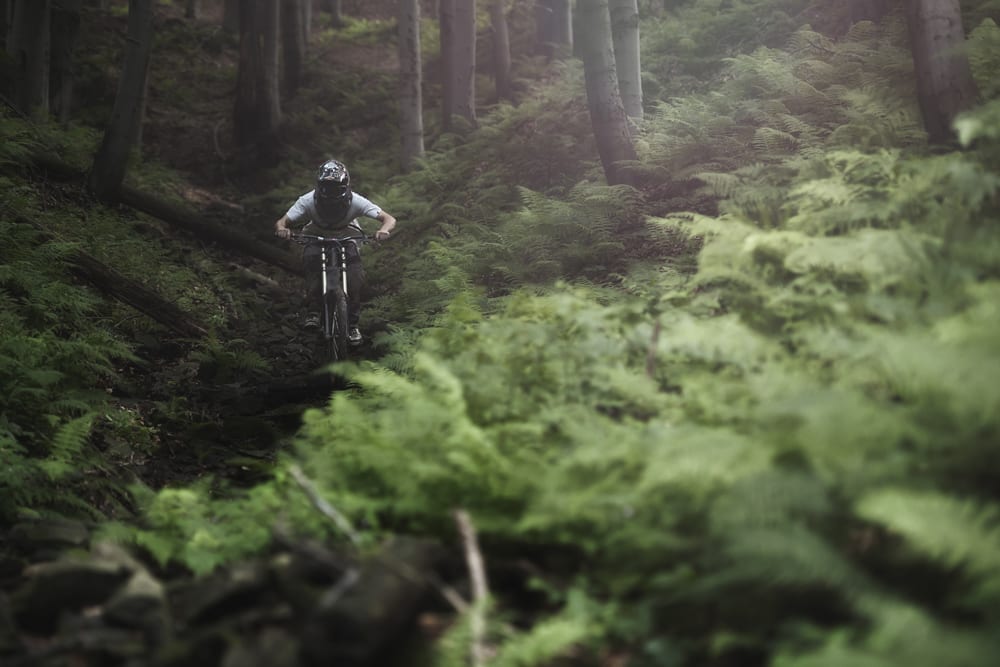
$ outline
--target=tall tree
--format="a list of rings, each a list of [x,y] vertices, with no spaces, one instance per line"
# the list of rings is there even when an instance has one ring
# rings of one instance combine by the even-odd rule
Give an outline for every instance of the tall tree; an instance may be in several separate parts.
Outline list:
[[[492,33],[492,47],[494,78],[497,100],[512,100],[510,76],[511,62],[509,33],[506,15],[506,0],[491,0],[490,10]]]
[[[579,26],[582,31],[578,42],[582,51],[589,113],[598,150],[608,184],[629,183],[628,174],[622,168],[622,161],[635,161],[637,157],[624,108],[619,91],[612,38],[608,0],[578,0]]]
[[[573,32],[572,25],[573,21],[571,0],[537,0],[536,5],[536,38],[538,42],[539,52],[549,58],[566,56],[572,51],[573,43]]]
[[[477,124],[475,100],[476,40],[477,36],[476,5],[475,0],[458,0],[454,5],[455,26],[452,56],[453,65],[451,69],[453,75],[455,114],[465,119],[474,128]]]
[[[848,17],[850,23],[855,23],[861,21],[878,21],[891,11],[893,0],[848,0]]]
[[[573,21],[572,0],[552,0],[553,16],[553,29],[552,38],[557,47],[557,55],[567,54],[571,53],[574,45],[573,28]]]
[[[303,6],[309,3],[302,0],[281,0],[281,43],[283,48],[284,66],[283,70],[285,90],[290,97],[297,92],[301,84],[302,72],[306,56],[306,37],[305,18]]]
[[[22,0],[15,3],[10,34],[7,43],[7,49],[13,68],[14,99],[18,107],[24,112],[45,115],[49,113],[50,30],[51,0]]]
[[[13,6],[13,0],[0,0],[0,47],[6,52],[8,36],[11,24],[11,17]]]
[[[237,93],[234,108],[234,139],[237,145],[244,148],[254,146],[258,149],[259,159],[266,162],[275,159],[277,150],[277,132],[281,117],[279,87],[279,24],[280,8],[278,0],[241,0],[239,11],[240,23],[240,54],[237,77]]]
[[[51,42],[53,46],[51,52],[50,83],[50,107],[62,123],[68,121],[72,106],[74,75],[74,61],[73,54],[78,38],[81,19],[82,0],[55,0],[52,7],[51,22]]]
[[[239,19],[241,0],[223,0],[223,14],[222,25],[224,30],[230,33],[237,33],[240,29],[240,17]]]
[[[609,4],[616,69],[620,94],[626,115],[637,122],[643,119],[643,101],[641,75],[638,0],[610,0]]]
[[[344,24],[343,17],[341,0],[325,0],[324,5],[326,9],[331,15],[331,22],[334,27],[340,27]]]
[[[442,127],[446,132],[452,128],[452,118],[455,114],[456,104],[455,81],[454,69],[456,64],[454,54],[455,26],[455,0],[439,0],[438,12],[439,30],[439,57],[440,69],[439,76],[442,87]]]
[[[201,0],[186,0],[185,7],[185,18],[196,20],[200,18]]]
[[[398,17],[400,78],[399,91],[401,148],[401,166],[404,172],[412,169],[414,162],[424,154],[422,106],[422,69],[420,39],[420,0],[400,0]]]
[[[947,143],[953,139],[952,122],[958,114],[974,105],[979,95],[964,48],[965,38],[958,0],[907,0],[906,15],[911,48],[916,72],[917,94],[925,128],[932,143]]]
[[[153,37],[153,0],[129,0],[128,19],[128,31],[124,61],[110,121],[105,132],[102,143],[95,157],[88,179],[89,188],[101,199],[112,199],[119,190],[124,178],[129,154],[141,123],[143,101]]]

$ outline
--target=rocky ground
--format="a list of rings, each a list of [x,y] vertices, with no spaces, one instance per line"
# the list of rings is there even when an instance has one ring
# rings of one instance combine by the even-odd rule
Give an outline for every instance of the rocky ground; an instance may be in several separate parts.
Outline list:
[[[89,527],[75,520],[24,520],[11,529],[0,567],[0,662],[7,667],[62,666],[143,666],[308,667],[314,665],[378,665],[411,664],[452,611],[444,601],[447,591],[442,582],[455,572],[454,558],[438,544],[399,537],[384,545],[377,554],[362,560],[324,545],[277,534],[273,550],[258,559],[199,578],[164,570],[109,542],[92,542]]]

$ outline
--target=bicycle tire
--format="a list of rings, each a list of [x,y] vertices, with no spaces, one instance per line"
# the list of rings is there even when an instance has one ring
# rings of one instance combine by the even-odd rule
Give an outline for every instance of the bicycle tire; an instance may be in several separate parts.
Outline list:
[[[349,348],[347,336],[348,330],[348,313],[346,296],[341,288],[338,286],[331,289],[327,294],[327,304],[326,313],[329,319],[327,331],[332,332],[325,342],[327,359],[331,362],[346,360]]]

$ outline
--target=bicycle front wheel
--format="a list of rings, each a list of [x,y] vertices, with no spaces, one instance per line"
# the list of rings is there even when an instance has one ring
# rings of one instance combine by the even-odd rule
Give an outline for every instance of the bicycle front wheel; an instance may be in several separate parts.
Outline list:
[[[327,294],[326,314],[328,318],[326,330],[327,334],[326,345],[326,355],[329,361],[342,361],[347,358],[348,348],[347,334],[348,330],[348,318],[347,299],[342,289],[338,286],[330,290]]]

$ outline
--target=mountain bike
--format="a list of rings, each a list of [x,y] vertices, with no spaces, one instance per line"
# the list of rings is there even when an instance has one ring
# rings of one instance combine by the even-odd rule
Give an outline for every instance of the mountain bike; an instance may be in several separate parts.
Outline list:
[[[326,361],[341,361],[347,358],[349,349],[348,336],[349,318],[347,258],[345,244],[351,241],[364,244],[371,241],[372,237],[364,234],[335,238],[298,233],[292,233],[290,238],[305,245],[312,244],[318,245],[320,249],[321,291],[321,325],[323,337],[323,355]]]

